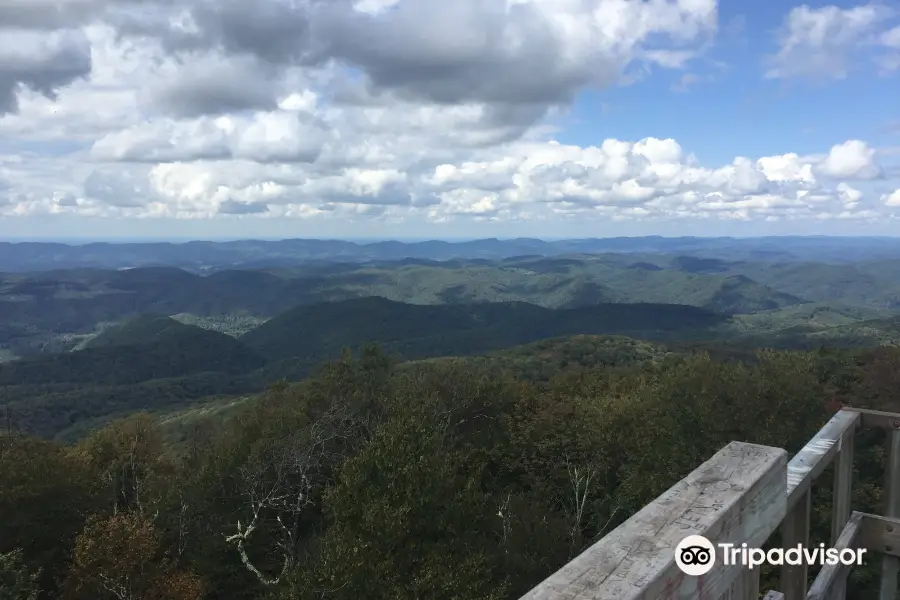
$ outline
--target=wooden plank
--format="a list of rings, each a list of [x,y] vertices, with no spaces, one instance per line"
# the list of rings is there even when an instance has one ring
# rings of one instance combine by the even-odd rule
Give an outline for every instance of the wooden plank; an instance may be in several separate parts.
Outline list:
[[[761,573],[760,569],[749,570],[749,569],[744,572],[744,581],[745,587],[743,596],[743,600],[757,600],[759,596]]]
[[[832,526],[831,545],[835,545],[849,518],[851,511],[851,505],[854,451],[855,428],[850,428],[840,437],[838,453],[835,463],[833,486]],[[846,600],[846,591],[842,582],[835,589],[830,600]]]
[[[888,517],[900,517],[900,429],[892,429],[889,435],[888,444],[889,459],[885,477],[886,504],[884,514]],[[900,558],[890,555],[885,555],[882,559],[882,572],[879,599],[884,600],[893,600],[897,597],[898,575],[900,568]]]
[[[812,483],[831,462],[840,448],[839,441],[845,432],[856,427],[859,422],[861,414],[857,411],[841,410],[832,417],[822,428],[791,460],[788,466],[788,510],[794,507],[809,489]]]
[[[830,600],[834,590],[846,586],[846,581],[851,567],[847,565],[831,565],[825,564],[821,569],[818,575],[810,588],[809,593],[806,597],[807,600]],[[834,546],[836,549],[858,548],[858,539],[864,514],[854,511]]]
[[[741,586],[743,566],[725,565],[719,556],[709,573],[695,577],[683,574],[675,563],[674,550],[681,540],[690,535],[703,535],[714,544],[727,543],[761,546],[784,518],[786,510],[787,453],[781,449],[733,441],[693,472],[524,596],[522,600],[658,600],[676,598],[737,599],[736,590]]]
[[[894,518],[877,515],[862,513],[862,522],[857,544],[861,548],[865,548],[871,552],[876,552],[900,557],[900,518]]]
[[[811,503],[811,492],[808,488],[803,497],[788,513],[781,526],[782,536],[782,548],[786,550],[790,548],[794,548],[799,544],[805,547],[809,547],[809,530]],[[807,597],[808,565],[804,563],[799,565],[783,565],[781,572],[781,589],[785,596],[786,600],[803,600]]]
[[[859,414],[861,418],[860,426],[867,428],[878,428],[890,430],[900,428],[900,414],[882,411],[849,407],[844,407],[841,411],[854,412]]]

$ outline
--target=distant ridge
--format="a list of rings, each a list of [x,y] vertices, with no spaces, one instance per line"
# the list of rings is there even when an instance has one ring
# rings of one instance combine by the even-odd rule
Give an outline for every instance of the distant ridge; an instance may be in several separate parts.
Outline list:
[[[495,238],[461,241],[386,241],[358,242],[328,239],[306,239],[168,242],[137,242],[121,243],[97,242],[75,245],[51,242],[0,242],[0,271],[19,272],[81,267],[114,268],[160,265],[178,266],[194,270],[248,265],[277,264],[315,260],[352,261],[418,259],[445,260],[456,258],[480,258],[497,259],[515,256],[616,252],[627,253],[681,253],[703,258],[801,261],[806,260],[844,262],[862,258],[900,258],[900,238],[875,237],[777,236],[754,238],[718,238],[645,236],[640,237],[585,238],[548,241],[532,238],[499,239]]]

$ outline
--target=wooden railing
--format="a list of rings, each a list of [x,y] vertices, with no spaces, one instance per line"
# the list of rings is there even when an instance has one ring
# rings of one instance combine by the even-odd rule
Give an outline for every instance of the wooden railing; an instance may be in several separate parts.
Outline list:
[[[709,572],[695,577],[685,575],[675,563],[675,546],[688,535],[701,535],[714,544],[730,543],[758,548],[780,527],[782,549],[809,545],[812,483],[834,462],[831,546],[839,549],[867,549],[868,554],[881,554],[882,570],[879,600],[896,600],[900,565],[900,414],[848,408],[840,410],[789,462],[784,449],[733,441],[704,464],[524,596],[521,600],[758,600],[761,570],[717,561]],[[860,427],[888,430],[888,465],[886,471],[884,516],[851,511],[854,435]],[[781,570],[780,589],[767,591],[765,600],[845,600],[849,566],[824,565],[808,589],[808,567],[784,565]]]

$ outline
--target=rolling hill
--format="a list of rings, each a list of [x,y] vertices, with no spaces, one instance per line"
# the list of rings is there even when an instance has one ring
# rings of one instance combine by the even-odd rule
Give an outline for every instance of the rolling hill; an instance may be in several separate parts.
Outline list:
[[[698,336],[725,322],[724,316],[692,306],[653,304],[599,304],[579,308],[555,310],[519,302],[445,305],[414,305],[391,301],[380,297],[372,297],[298,307],[274,318],[243,336],[239,339],[271,360],[294,358],[321,360],[336,356],[342,347],[374,342],[408,359],[417,357],[479,353],[552,337],[581,334],[614,334],[651,339],[664,339],[675,335]]]
[[[0,364],[0,385],[28,385],[68,383],[86,386],[125,385],[155,379],[174,377],[206,372],[242,373],[261,368],[266,362],[261,356],[241,342],[227,335],[175,322],[171,319],[152,316],[135,320],[120,328],[114,328],[108,336],[102,334],[93,340],[94,345],[79,351],[38,356]],[[156,331],[149,341],[134,337],[134,332]]]
[[[547,338],[583,334],[615,333],[655,339],[704,337],[726,321],[726,317],[691,306],[642,304],[605,304],[574,309],[554,310],[524,303],[504,303],[457,305],[413,305],[375,297],[296,307],[237,338],[151,314],[135,317],[100,333],[81,350],[29,358],[0,365],[0,381],[16,427],[39,435],[70,437],[130,411],[183,406],[203,398],[254,394],[279,379],[300,380],[325,361],[336,358],[344,347],[357,348],[370,341],[405,359],[481,354]],[[594,360],[582,350],[582,360]],[[604,360],[613,360],[607,348]],[[630,360],[625,352],[620,360]]]
[[[171,340],[177,344],[177,340],[198,336],[208,337],[207,330],[181,323],[167,316],[148,313],[135,316],[104,330],[84,343],[82,348],[95,348],[115,346],[124,346]]]
[[[727,315],[754,313],[811,302],[838,302],[857,306],[890,309],[900,299],[900,270],[887,261],[869,264],[800,266],[787,264],[725,262],[721,259],[645,254],[607,254],[558,256],[519,256],[495,260],[477,259],[439,261],[406,258],[394,263],[381,261],[368,264],[324,263],[259,270],[223,270],[201,275],[170,267],[151,267],[112,271],[84,269],[26,274],[0,274],[0,348],[19,356],[72,349],[104,323],[115,322],[143,313],[178,316],[178,320],[236,335],[244,333],[253,325],[299,305],[377,296],[400,302],[431,305],[494,302],[525,302],[549,308],[568,308],[613,303],[646,303],[691,305]]]
[[[479,359],[488,368],[512,364],[541,380],[569,364],[624,364],[656,359],[665,354],[659,343],[682,353],[701,348],[725,355],[751,354],[754,347],[806,348],[820,346],[859,346],[896,343],[897,321],[873,310],[803,303],[748,315],[729,316],[687,305],[609,303],[555,310],[521,302],[436,305],[399,303],[379,296],[297,306],[236,338],[153,314],[137,316],[105,330],[88,342],[83,350],[46,355],[0,364],[0,383],[15,426],[41,435],[71,438],[109,419],[136,410],[154,410],[187,406],[203,398],[240,396],[259,392],[280,378],[295,381],[305,378],[321,363],[338,357],[343,347],[356,348],[371,341],[404,360],[449,356],[462,357],[508,351]],[[626,343],[609,335],[640,339]],[[505,350],[524,344],[532,344],[520,350]]]

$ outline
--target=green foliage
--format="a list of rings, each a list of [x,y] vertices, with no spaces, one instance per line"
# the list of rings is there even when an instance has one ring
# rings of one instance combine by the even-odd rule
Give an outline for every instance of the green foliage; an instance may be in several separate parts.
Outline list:
[[[93,493],[92,475],[68,449],[46,441],[16,435],[9,437],[0,437],[0,516],[0,554],[21,550],[22,561],[32,573],[40,573],[40,588],[50,595],[55,589],[58,580],[67,567],[74,541],[84,522],[85,516],[98,508],[98,502]]]
[[[95,348],[113,346],[125,346],[156,341],[177,340],[196,332],[197,328],[181,323],[163,315],[148,313],[133,317],[113,326],[108,327],[84,344],[83,348]]]
[[[445,446],[445,433],[441,424],[422,420],[425,415],[393,419],[380,430],[362,452],[343,466],[336,486],[326,494],[324,501],[330,526],[321,542],[321,554],[313,571],[316,589],[331,589],[337,598],[468,598],[489,599],[506,597],[495,579],[496,562],[493,550],[498,544],[499,525],[490,496],[481,490],[479,473],[465,467],[465,460]]]
[[[898,411],[896,389],[900,382],[900,349],[773,351],[720,358],[704,352],[673,353],[653,344],[618,338],[581,336],[568,340],[549,340],[479,358],[423,361],[399,365],[376,347],[364,347],[355,358],[348,351],[302,383],[279,382],[211,428],[199,417],[182,427],[177,451],[166,444],[165,432],[149,414],[111,423],[70,448],[21,436],[0,438],[0,514],[14,516],[0,522],[0,553],[20,549],[29,573],[41,572],[41,589],[52,598],[61,579],[72,598],[103,596],[103,582],[138,582],[136,598],[200,598],[201,580],[204,598],[255,599],[383,598],[515,600],[734,439],[798,450],[842,403]],[[859,432],[854,509],[879,512],[884,455],[878,435]],[[814,492],[813,539],[828,540],[830,493],[827,484]],[[870,567],[856,571],[849,599],[859,600],[871,592],[875,574]]]
[[[355,347],[364,343],[380,343],[388,352],[401,354],[406,359],[431,356],[475,354],[552,337],[581,334],[618,334],[636,337],[665,338],[704,330],[725,321],[721,316],[691,306],[642,304],[605,304],[565,310],[552,310],[524,303],[431,306],[406,304],[373,297],[349,301],[302,306],[279,316],[241,337],[242,341],[273,359],[323,357],[335,358],[342,347]]]
[[[0,554],[0,600],[37,600],[39,591],[38,584],[39,573],[31,573],[23,562],[21,550],[16,550]]]
[[[131,384],[152,379],[183,376],[191,373],[212,372],[243,373],[259,368],[265,361],[240,342],[226,335],[190,327],[188,335],[173,335],[157,341],[127,345],[109,345],[72,352],[19,360],[0,365],[0,385],[34,385],[52,383],[80,384],[97,386]]]

